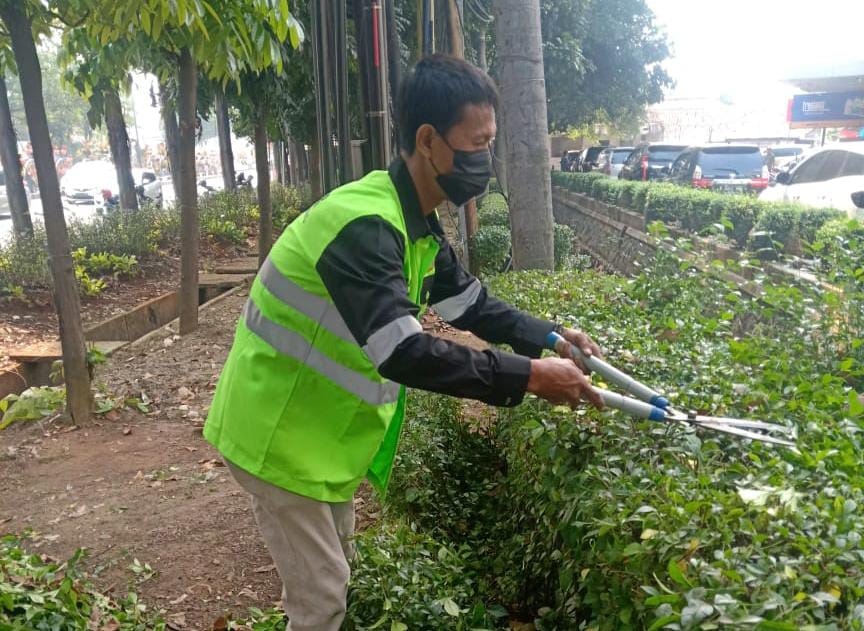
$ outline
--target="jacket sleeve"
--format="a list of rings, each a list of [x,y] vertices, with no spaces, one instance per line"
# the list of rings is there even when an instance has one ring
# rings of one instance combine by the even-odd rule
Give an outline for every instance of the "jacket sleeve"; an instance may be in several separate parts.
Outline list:
[[[443,319],[457,328],[470,331],[490,343],[505,343],[510,345],[517,354],[538,358],[545,347],[545,338],[555,327],[554,323],[533,317],[490,295],[477,278],[467,272],[459,262],[454,250],[445,239],[441,239],[441,248],[436,259],[436,271],[430,295],[431,306]]]
[[[424,333],[417,319],[419,307],[408,298],[408,290],[403,271],[404,239],[392,226],[379,217],[363,217],[350,222],[327,247],[319,259],[316,268],[335,305],[355,339],[375,365],[382,376],[407,386],[459,397],[476,399],[493,405],[510,406],[520,403],[524,396],[530,372],[530,360],[522,356],[493,349],[479,351]]]

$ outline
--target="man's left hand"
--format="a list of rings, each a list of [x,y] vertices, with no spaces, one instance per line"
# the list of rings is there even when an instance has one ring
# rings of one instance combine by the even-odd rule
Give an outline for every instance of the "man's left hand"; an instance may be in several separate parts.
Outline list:
[[[562,331],[562,335],[569,343],[574,345],[581,350],[584,355],[589,356],[594,356],[602,359],[603,355],[599,347],[589,336],[582,332],[571,328],[566,328]],[[574,359],[574,361],[584,373],[589,374],[590,370],[584,364],[581,360],[575,359],[564,351],[560,356],[570,359]]]

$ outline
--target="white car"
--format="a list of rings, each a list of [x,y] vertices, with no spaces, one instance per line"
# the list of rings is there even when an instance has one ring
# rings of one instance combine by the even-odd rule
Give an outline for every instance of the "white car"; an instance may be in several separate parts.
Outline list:
[[[596,170],[604,174],[609,177],[617,179],[626,161],[635,148],[633,147],[615,147],[605,149],[600,155],[598,159],[598,166]]]
[[[769,187],[760,194],[759,199],[765,201],[795,202],[812,207],[830,207],[845,211],[851,217],[864,218],[864,210],[857,208],[851,199],[852,194],[864,190],[864,142],[847,142],[829,145],[819,149],[803,160],[790,172],[781,172],[777,175],[776,184]]]
[[[100,160],[78,162],[73,165],[61,180],[61,193],[65,204],[69,206],[84,205],[105,206],[107,201],[119,195],[119,189],[114,166],[111,162]],[[161,183],[154,172],[149,169],[132,169],[132,174],[136,187],[143,187],[145,198],[158,204],[162,204],[162,188]]]

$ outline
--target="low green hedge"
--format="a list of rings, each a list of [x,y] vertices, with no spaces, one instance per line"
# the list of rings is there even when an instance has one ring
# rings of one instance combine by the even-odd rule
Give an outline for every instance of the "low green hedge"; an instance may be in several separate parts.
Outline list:
[[[842,212],[834,209],[812,208],[794,204],[763,202],[749,195],[730,195],[685,187],[663,182],[635,182],[611,179],[596,173],[565,173],[552,171],[552,184],[644,215],[647,223],[657,220],[676,225],[695,234],[713,230],[716,225],[723,225],[730,239],[741,249],[754,242],[750,233],[758,232],[777,247],[798,253],[801,246],[813,243],[820,228],[827,222],[842,216]]]

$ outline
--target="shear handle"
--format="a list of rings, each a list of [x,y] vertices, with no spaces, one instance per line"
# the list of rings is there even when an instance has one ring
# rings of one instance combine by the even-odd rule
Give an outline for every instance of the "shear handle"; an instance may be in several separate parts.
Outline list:
[[[578,348],[553,331],[548,334],[546,340],[547,347],[561,354],[568,353],[583,363],[585,367],[601,376],[605,380],[632,394],[638,399],[658,408],[664,409],[669,406],[669,401],[653,389],[635,379],[599,358],[592,356],[587,356]]]

